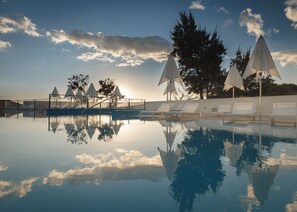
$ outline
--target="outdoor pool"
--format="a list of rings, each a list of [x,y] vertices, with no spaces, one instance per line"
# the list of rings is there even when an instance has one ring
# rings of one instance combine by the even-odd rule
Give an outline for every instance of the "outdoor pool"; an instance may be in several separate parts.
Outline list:
[[[140,120],[113,120],[109,115],[102,116],[26,117],[20,114],[0,118],[0,211],[100,211],[104,212],[133,211],[237,211],[297,211],[297,131],[295,127],[285,126],[270,126],[266,124],[223,124],[217,120],[203,120],[184,122],[179,122]]]

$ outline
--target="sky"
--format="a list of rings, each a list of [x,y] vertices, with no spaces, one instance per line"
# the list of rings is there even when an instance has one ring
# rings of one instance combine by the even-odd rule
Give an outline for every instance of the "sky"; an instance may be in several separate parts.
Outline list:
[[[222,67],[227,68],[237,49],[244,51],[248,49],[253,49],[259,36],[263,35],[270,50],[281,76],[281,80],[274,78],[277,83],[297,83],[297,0],[203,0],[199,1],[181,0],[152,0],[148,1],[130,0],[83,0],[79,1],[63,0],[0,0],[0,99],[34,99],[47,98],[56,86],[60,94],[64,94],[67,89],[68,79],[76,74],[90,75],[90,83],[94,84],[96,89],[99,89],[99,80],[109,78],[114,79],[123,94],[130,98],[137,98],[149,100],[165,100],[164,92],[166,84],[158,85],[168,55],[172,50],[172,43],[170,32],[179,19],[179,13],[184,11],[192,13],[198,26],[205,27],[208,32],[217,31],[227,50]]]

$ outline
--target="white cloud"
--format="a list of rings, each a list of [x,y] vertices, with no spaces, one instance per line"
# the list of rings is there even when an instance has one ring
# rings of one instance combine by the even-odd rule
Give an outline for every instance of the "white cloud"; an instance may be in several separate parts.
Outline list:
[[[221,8],[217,9],[218,12],[223,12],[221,13],[229,14],[229,11],[223,7],[219,7]]]
[[[280,30],[273,28],[271,30],[270,28],[267,32],[267,35],[277,34],[281,31]]]
[[[0,162],[0,171],[6,171],[8,168],[4,163]],[[1,49],[1,48],[0,47],[0,49]]]
[[[0,19],[0,33],[4,34],[11,33],[15,32],[22,31],[26,34],[35,37],[39,37],[42,35],[37,32],[36,25],[30,19],[25,16],[21,17],[7,17],[1,16]]]
[[[50,31],[47,31],[46,34],[56,44],[67,42],[75,46],[83,47],[94,50],[91,52],[86,52],[76,58],[84,61],[95,60],[103,61],[105,62],[116,63],[117,66],[132,66],[141,65],[145,60],[150,59],[160,62],[165,61],[168,55],[172,49],[172,45],[166,40],[158,36],[140,37],[131,37],[115,35],[113,36],[105,35],[102,33],[98,33],[94,34],[89,32],[84,32],[77,30],[75,30],[68,34],[63,30],[54,30]]]
[[[67,52],[71,52],[69,49],[63,48],[62,47],[62,51]]]
[[[260,14],[253,14],[251,9],[249,8],[247,8],[240,13],[240,18],[239,23],[241,27],[246,27],[247,31],[247,33],[251,35],[255,35],[257,38],[264,34],[263,27],[263,21]]]
[[[223,25],[223,27],[227,27],[233,24],[233,23],[232,19],[229,19],[225,20],[225,21]]]
[[[273,58],[280,63],[281,66],[284,67],[289,64],[297,65],[297,50],[286,50],[288,51],[277,52],[273,52],[272,55]]]
[[[293,27],[296,29],[297,29],[297,0],[287,0],[286,2],[285,0],[285,5],[287,6],[284,10],[286,16],[289,20],[293,22],[291,25]]]
[[[190,6],[189,9],[204,10],[205,10],[205,6],[203,5],[202,5],[201,1],[193,1]]]
[[[35,181],[39,179],[40,178],[35,177],[34,178],[30,178],[20,182],[19,186],[12,182],[4,181],[0,180],[0,197],[4,197],[12,195],[16,195],[19,197],[24,197],[27,193],[32,191],[32,186]]]

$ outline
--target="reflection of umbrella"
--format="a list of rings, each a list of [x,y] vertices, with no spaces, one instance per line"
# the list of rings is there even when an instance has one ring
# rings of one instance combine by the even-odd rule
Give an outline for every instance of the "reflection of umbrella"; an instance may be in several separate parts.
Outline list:
[[[256,73],[257,76],[259,76],[259,97],[260,115],[261,113],[261,107],[262,89],[262,85],[261,80],[262,74],[269,74],[276,77],[280,78],[280,75],[275,65],[269,50],[265,41],[263,37],[261,35],[260,37],[257,41],[255,48],[252,54],[250,59],[243,76],[244,79],[249,76]]]
[[[261,164],[261,162],[257,162],[257,163],[253,165],[249,164],[246,162],[244,162],[244,167],[248,175],[249,180],[253,187],[254,193],[255,196],[262,206],[268,197],[269,192],[270,188],[273,183],[278,171],[279,167],[279,165],[273,165]]]
[[[158,85],[163,84],[161,83],[167,82],[167,87],[164,93],[164,94],[170,94],[170,101],[171,99],[171,94],[173,93],[177,93],[174,83],[175,82],[179,83],[182,87],[182,80],[180,75],[177,69],[176,63],[174,59],[173,55],[169,55],[168,59],[162,74]],[[168,99],[168,95],[167,96],[167,101]]]
[[[245,141],[242,141],[238,144],[234,144],[234,132],[233,135],[233,139],[232,144],[227,138],[224,142],[224,146],[227,155],[230,160],[230,165],[234,167],[236,167],[236,164],[240,157],[242,153],[243,149],[243,148]]]
[[[230,69],[224,84],[224,88],[223,90],[227,91],[231,88],[233,88],[233,101],[234,99],[234,87],[236,87],[242,90],[244,90],[242,78],[241,77],[236,66],[237,65],[233,65]]]
[[[87,132],[90,139],[92,139],[92,137],[94,134],[96,130],[96,128],[94,127],[90,127],[90,125],[87,129]]]
[[[174,151],[172,150],[166,151],[168,152],[161,150],[159,147],[158,150],[163,163],[163,165],[165,169],[168,179],[172,179],[174,175],[175,171],[177,167],[178,161],[180,157],[181,153],[180,147],[178,147],[178,149]]]
[[[176,151],[172,150],[172,146],[174,142],[177,132],[178,131],[171,131],[171,128],[172,126],[170,122],[165,123],[161,122],[159,123],[163,126],[166,126],[166,131],[163,131],[166,138],[166,143],[167,151],[165,151],[161,150],[158,146],[158,150],[164,166],[168,179],[172,179],[173,176],[177,167],[178,161],[180,157],[181,153],[181,151],[179,145]]]

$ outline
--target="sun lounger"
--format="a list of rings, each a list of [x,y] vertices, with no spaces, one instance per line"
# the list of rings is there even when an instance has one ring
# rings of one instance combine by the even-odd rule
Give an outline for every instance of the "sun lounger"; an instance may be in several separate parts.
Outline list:
[[[166,113],[165,114],[166,117],[172,118],[181,118],[179,119],[186,118],[188,116],[192,117],[190,118],[195,118],[200,117],[200,114],[198,112],[199,104],[197,103],[186,103],[180,111],[170,111]]]
[[[253,103],[235,103],[233,108],[232,113],[224,114],[223,117],[223,123],[224,123],[226,118],[231,117],[233,122],[236,118],[241,117],[246,117],[255,118],[257,114],[256,113],[256,105]]]
[[[231,113],[232,109],[231,105],[219,105],[217,113],[222,114],[224,114]]]
[[[152,117],[156,115],[163,115],[167,112],[169,112],[171,107],[171,103],[163,103],[155,110],[150,111],[148,110],[144,110],[140,112],[140,117]]]
[[[297,113],[296,108],[296,103],[274,103],[273,106],[273,110],[272,114],[269,115],[269,124],[274,124],[275,122],[275,118],[280,119],[284,122],[287,123],[289,118],[289,120],[292,120],[293,118],[295,126],[296,124],[296,117]]]

